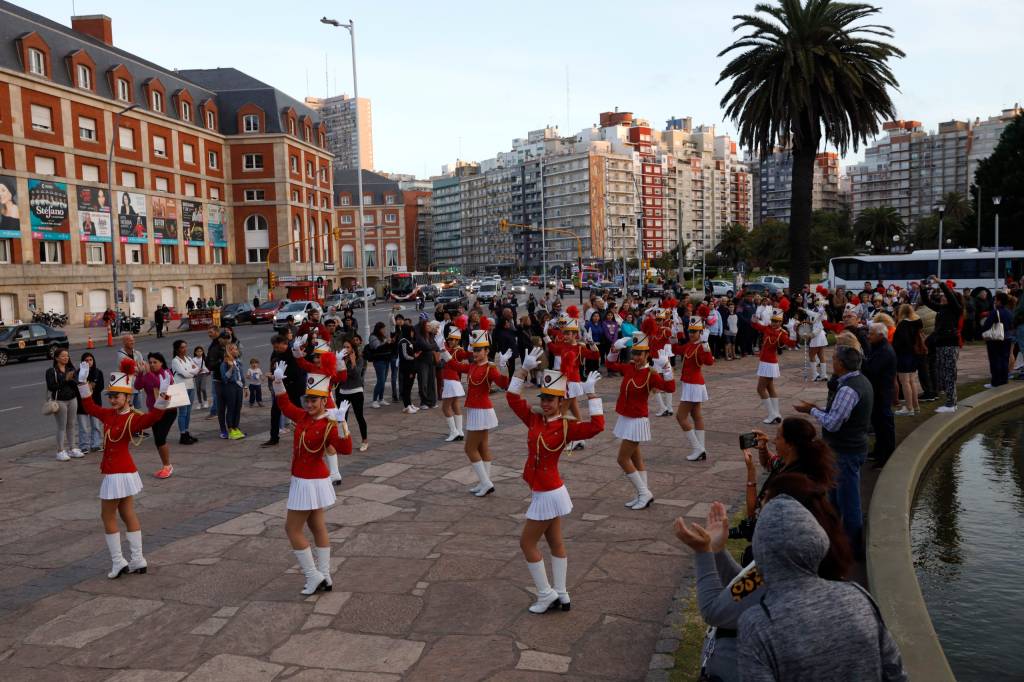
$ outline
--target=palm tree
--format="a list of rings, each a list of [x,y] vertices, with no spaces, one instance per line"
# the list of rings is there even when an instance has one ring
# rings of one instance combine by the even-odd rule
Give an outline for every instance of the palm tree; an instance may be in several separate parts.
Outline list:
[[[775,0],[774,4],[758,3],[752,15],[736,15],[734,29],[751,31],[720,52],[719,57],[740,50],[722,71],[718,82],[732,81],[720,103],[739,128],[740,144],[757,152],[764,159],[778,144],[790,148],[793,158],[789,243],[791,255],[790,279],[793,290],[799,290],[809,277],[809,236],[811,223],[814,162],[822,143],[835,146],[842,157],[850,146],[855,150],[878,132],[880,119],[893,119],[897,114],[888,90],[899,86],[887,62],[892,57],[903,57],[903,51],[885,41],[893,36],[891,27],[858,22],[881,11],[873,5],[820,0]]]
[[[723,257],[730,266],[735,267],[737,262],[744,257],[747,238],[749,233],[745,227],[737,223],[730,223],[722,233],[720,242],[715,246],[714,251],[722,254]]]
[[[946,218],[955,221],[961,225],[966,225],[972,214],[972,209],[970,204],[962,194],[954,191],[946,193],[942,198]]]
[[[854,223],[854,233],[857,243],[865,243],[869,241],[872,243],[872,252],[882,252],[891,244],[890,240],[896,235],[904,236],[906,226],[899,211],[889,206],[864,209]]]

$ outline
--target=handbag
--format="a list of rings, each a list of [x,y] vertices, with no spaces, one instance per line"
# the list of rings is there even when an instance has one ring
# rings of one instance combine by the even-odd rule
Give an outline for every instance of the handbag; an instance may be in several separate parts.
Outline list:
[[[924,338],[923,331],[918,330],[914,340],[913,353],[918,356],[924,356],[928,355],[928,350]]]
[[[1000,321],[996,321],[990,329],[982,333],[982,338],[992,341],[1003,341],[1005,337],[1005,332],[1003,323]]]
[[[44,416],[54,415],[59,411],[60,407],[59,403],[51,397],[47,390],[46,397],[42,403],[41,414]]]

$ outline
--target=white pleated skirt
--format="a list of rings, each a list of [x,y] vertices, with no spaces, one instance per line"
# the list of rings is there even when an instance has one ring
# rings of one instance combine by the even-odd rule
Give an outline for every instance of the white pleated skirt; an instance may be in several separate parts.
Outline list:
[[[781,375],[778,363],[772,363],[760,361],[758,365],[757,374],[758,377],[773,378],[779,378]]]
[[[464,407],[465,414],[464,431],[487,431],[498,427],[498,420],[494,408],[474,408]]]
[[[651,440],[651,434],[650,423],[648,417],[644,417],[634,418],[621,415],[617,415],[617,420],[613,432],[617,438],[634,442],[646,442]]]
[[[571,499],[564,485],[554,490],[548,491],[533,491],[530,505],[526,513],[526,519],[538,521],[545,521],[570,514],[573,508]]]
[[[441,394],[442,399],[456,398],[465,396],[465,391],[461,381],[447,379],[443,379],[442,396]]]
[[[814,336],[810,339],[809,347],[814,348],[823,347],[827,347],[828,343],[826,334],[824,331],[820,331]]]
[[[680,395],[680,402],[702,403],[709,400],[709,395],[705,384],[699,384],[683,383]]]
[[[585,393],[582,382],[567,382],[567,398],[571,399],[584,395]]]
[[[137,471],[130,473],[125,473],[105,474],[102,480],[99,495],[99,499],[109,500],[120,499],[136,495],[143,490],[142,480]]]
[[[309,479],[292,476],[291,479],[287,504],[287,510],[304,511],[322,509],[332,506],[336,501],[336,495],[329,476],[324,478]]]

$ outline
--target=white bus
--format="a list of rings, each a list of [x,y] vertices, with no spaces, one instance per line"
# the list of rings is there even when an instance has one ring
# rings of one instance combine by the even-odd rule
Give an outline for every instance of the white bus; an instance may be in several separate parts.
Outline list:
[[[938,250],[917,250],[908,254],[878,255],[858,255],[833,258],[829,261],[828,282],[829,288],[844,287],[848,290],[859,291],[865,282],[871,282],[873,287],[880,279],[884,286],[895,285],[902,288],[908,288],[910,282],[922,280],[936,273],[942,278],[954,280],[958,288],[992,287],[1000,289],[1006,276],[1010,275],[1019,280],[1024,270],[1024,250],[1000,250],[998,254],[999,277],[995,277],[996,257],[995,251],[980,251],[976,249],[943,249],[941,271],[939,273]]]

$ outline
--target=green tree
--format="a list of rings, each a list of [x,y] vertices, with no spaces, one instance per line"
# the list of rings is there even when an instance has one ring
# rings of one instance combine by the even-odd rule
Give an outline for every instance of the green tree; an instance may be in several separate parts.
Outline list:
[[[986,245],[994,245],[994,224],[995,208],[992,202],[994,196],[1002,197],[998,211],[1000,218],[1000,245],[1024,249],[1024,116],[1017,116],[1004,130],[992,155],[980,162],[973,181],[982,188],[981,206],[977,207],[977,194],[972,192],[975,211],[981,209],[982,243]]]
[[[895,208],[887,206],[864,209],[857,218],[854,224],[854,238],[859,245],[871,241],[870,251],[874,253],[883,253],[888,252],[890,246],[898,240],[893,240],[894,235],[899,235],[902,241],[905,233],[906,227],[901,215]]]
[[[752,15],[736,15],[734,30],[750,31],[719,53],[720,57],[739,50],[722,71],[717,82],[732,80],[721,104],[737,125],[741,145],[751,149],[764,158],[779,144],[790,148],[793,155],[790,225],[787,233],[791,255],[790,280],[795,291],[808,282],[814,160],[823,145],[834,145],[842,157],[878,133],[880,120],[896,118],[896,110],[888,92],[899,85],[888,63],[891,58],[904,56],[902,51],[886,41],[894,35],[888,26],[859,22],[881,11],[873,5],[822,0],[776,0],[773,4],[758,3]]]
[[[765,221],[750,232],[747,237],[745,250],[753,267],[758,268],[765,268],[779,261],[784,261],[788,259],[790,254],[787,236],[789,230],[787,224],[777,220],[770,219]]]
[[[812,221],[810,247],[810,256],[812,264],[826,271],[829,260],[834,257],[848,255],[855,252],[856,246],[850,221],[850,214],[848,210],[844,209],[839,211],[829,211],[823,210],[815,211],[812,216]]]
[[[714,253],[722,253],[722,260],[731,267],[735,267],[736,263],[745,257],[746,253],[746,244],[749,233],[745,227],[737,223],[731,223],[725,228],[721,234],[721,239],[714,249]]]

